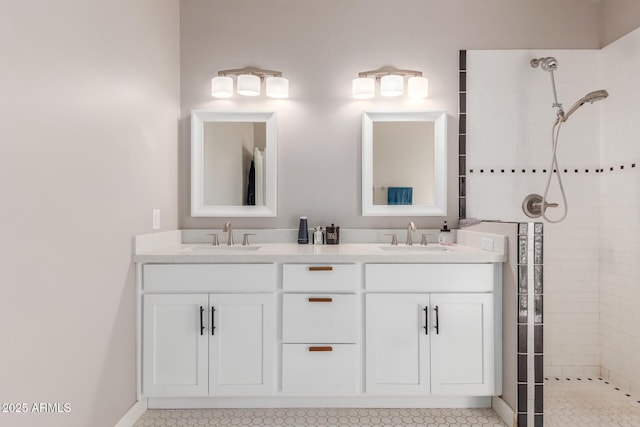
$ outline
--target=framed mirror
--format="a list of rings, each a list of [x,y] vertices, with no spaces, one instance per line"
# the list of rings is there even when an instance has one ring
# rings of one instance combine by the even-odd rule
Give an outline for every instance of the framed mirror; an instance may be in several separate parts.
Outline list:
[[[447,212],[446,195],[447,195],[446,112],[363,112],[362,145],[362,216],[446,216]]]
[[[272,112],[259,113],[221,112],[194,110],[191,116],[191,215],[195,217],[276,217],[277,197],[277,147],[276,114]]]

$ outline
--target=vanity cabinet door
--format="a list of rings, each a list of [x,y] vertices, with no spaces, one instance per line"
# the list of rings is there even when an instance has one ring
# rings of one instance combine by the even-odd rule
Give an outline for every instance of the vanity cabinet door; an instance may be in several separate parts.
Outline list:
[[[495,382],[495,372],[493,362],[495,358],[494,349],[493,294],[431,294],[431,328],[429,334],[431,341],[431,391],[433,395],[472,395],[477,396],[494,394]]]
[[[204,396],[208,394],[207,362],[207,319],[208,295],[197,294],[192,295],[162,294],[144,295],[143,304],[143,395],[150,397],[177,396]]]
[[[432,333],[430,329],[425,329],[428,313],[424,309],[430,306],[429,295],[423,294],[367,294],[366,300],[366,393],[390,395],[429,395],[429,338]]]
[[[273,389],[273,354],[275,338],[273,307],[273,294],[211,294],[210,298],[209,317],[211,324],[209,328],[209,359],[210,395],[261,395],[270,394]]]

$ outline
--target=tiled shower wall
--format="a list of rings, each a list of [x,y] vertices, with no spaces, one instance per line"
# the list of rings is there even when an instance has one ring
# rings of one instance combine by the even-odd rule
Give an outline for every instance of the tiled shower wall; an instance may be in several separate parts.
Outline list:
[[[467,217],[520,222],[535,221],[522,214],[521,203],[529,193],[543,193],[551,160],[551,130],[555,114],[549,73],[530,67],[531,58],[554,55],[560,63],[556,76],[559,100],[567,106],[598,86],[598,51],[590,50],[572,51],[567,50],[467,51]],[[546,375],[599,375],[598,245],[599,155],[599,105],[595,104],[572,116],[562,129],[558,153],[562,176],[569,201],[569,216],[560,224],[545,224],[544,301],[544,362]],[[560,196],[555,183],[548,199],[559,202]],[[557,209],[550,212],[550,216],[558,215]]]
[[[545,373],[549,376],[580,376],[603,375],[625,389],[640,394],[640,281],[640,83],[640,28],[601,50],[467,51],[467,79],[466,216],[509,221],[532,221],[522,213],[521,204],[526,194],[543,192],[551,159],[551,129],[555,116],[549,73],[530,67],[529,62],[533,57],[555,56],[559,62],[556,78],[559,100],[567,108],[589,91],[605,88],[611,96],[605,101],[583,107],[562,126],[558,153],[561,171],[569,203],[569,215],[561,224],[545,223],[544,303]],[[549,200],[559,202],[560,196],[554,181]],[[549,216],[557,217],[557,209],[550,209]]]
[[[602,177],[601,186],[600,245],[600,334],[602,375],[606,378],[636,395],[640,393],[640,142],[640,28],[603,49],[602,64],[604,71],[603,85],[610,93],[603,111],[602,162],[607,172]]]

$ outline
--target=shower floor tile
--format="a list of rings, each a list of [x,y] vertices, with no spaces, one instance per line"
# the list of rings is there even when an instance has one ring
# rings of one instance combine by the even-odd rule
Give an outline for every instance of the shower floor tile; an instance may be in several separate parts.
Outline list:
[[[148,410],[133,427],[180,426],[346,426],[352,427],[367,426],[437,427],[448,426],[485,427],[501,427],[506,426],[492,409],[353,409],[297,408],[295,409],[200,409],[178,410]]]
[[[545,427],[566,427],[570,426],[591,427],[627,426],[632,427],[640,426],[640,406],[639,399],[624,393],[608,382],[600,378],[559,378],[551,377],[544,380],[544,421]]]

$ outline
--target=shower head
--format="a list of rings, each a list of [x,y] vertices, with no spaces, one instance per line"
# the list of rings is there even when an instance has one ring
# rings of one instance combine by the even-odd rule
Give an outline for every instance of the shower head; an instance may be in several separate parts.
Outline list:
[[[542,70],[547,71],[555,71],[558,66],[558,61],[553,57],[545,57],[541,58],[535,58],[530,61],[530,65],[534,68],[540,66]]]
[[[571,115],[583,105],[588,102],[588,103],[592,103],[606,98],[609,96],[608,92],[605,90],[597,90],[587,94],[582,98],[575,103],[562,117],[562,121],[566,122]]]

